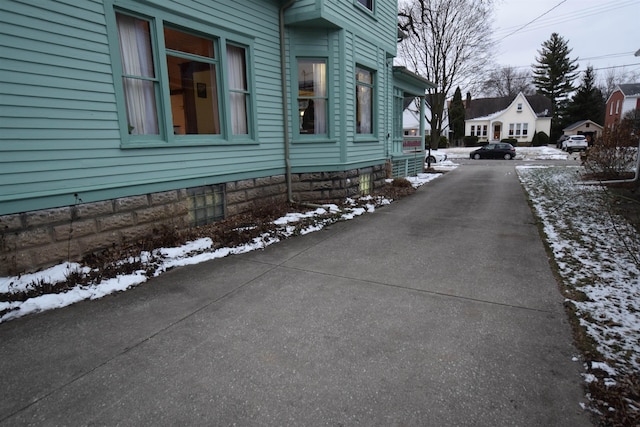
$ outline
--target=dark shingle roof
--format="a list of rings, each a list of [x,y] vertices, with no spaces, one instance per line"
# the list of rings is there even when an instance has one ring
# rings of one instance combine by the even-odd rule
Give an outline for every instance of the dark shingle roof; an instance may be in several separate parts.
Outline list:
[[[469,105],[466,106],[465,115],[466,120],[480,117],[484,117],[505,109],[512,103],[515,97],[499,97],[497,98],[484,98],[472,99]],[[535,94],[537,95],[529,95],[525,97],[538,117],[552,117],[552,105],[551,100],[541,95]]]
[[[625,96],[635,96],[640,95],[640,83],[632,83],[628,84],[620,84],[619,87],[622,92]]]

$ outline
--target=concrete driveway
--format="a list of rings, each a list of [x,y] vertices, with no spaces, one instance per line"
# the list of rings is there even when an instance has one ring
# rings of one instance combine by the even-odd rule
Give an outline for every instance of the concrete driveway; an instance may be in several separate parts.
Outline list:
[[[591,419],[578,405],[584,401],[580,362],[572,361],[576,353],[557,285],[512,161],[468,163],[423,187],[414,195],[352,221],[336,224],[322,231],[288,240],[261,251],[174,270],[128,292],[0,324],[0,425],[102,425],[383,426],[588,426]]]

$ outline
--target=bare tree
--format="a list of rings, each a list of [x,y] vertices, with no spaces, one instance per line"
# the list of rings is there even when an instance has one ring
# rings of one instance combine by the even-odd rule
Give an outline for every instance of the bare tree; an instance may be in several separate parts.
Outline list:
[[[483,93],[489,96],[502,97],[513,97],[521,92],[526,95],[533,95],[535,92],[535,88],[532,83],[530,69],[518,70],[514,67],[510,66],[506,66],[501,68],[495,69],[490,72],[482,87]]]
[[[490,19],[494,0],[410,0],[399,8],[399,27],[407,35],[399,44],[399,59],[405,62],[406,66],[433,83],[436,87],[428,92],[431,115],[426,118],[431,128],[431,147],[437,147],[442,131],[446,100],[450,97],[454,88],[458,86],[469,88],[484,79],[478,77],[483,73],[491,55]]]
[[[599,88],[603,93],[605,100],[610,96],[619,84],[634,83],[640,80],[640,72],[628,71],[624,68],[608,68],[600,84]]]

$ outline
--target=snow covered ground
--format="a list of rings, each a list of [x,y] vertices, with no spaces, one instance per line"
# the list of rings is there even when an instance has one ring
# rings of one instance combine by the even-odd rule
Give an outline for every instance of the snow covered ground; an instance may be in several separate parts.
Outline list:
[[[575,298],[569,302],[574,304],[584,327],[597,344],[611,373],[640,370],[640,268],[637,257],[640,252],[637,234],[623,219],[612,215],[607,208],[605,201],[605,189],[597,186],[581,186],[578,182],[580,168],[576,166],[541,166],[544,162],[516,166],[519,178],[529,194],[536,212],[543,224],[547,240],[552,250],[563,281],[583,294],[585,298]],[[0,302],[1,322],[36,312],[63,307],[85,299],[97,299],[114,292],[122,291],[149,280],[144,271],[137,272],[84,286],[79,286],[65,293],[44,295],[21,302]],[[193,264],[263,248],[279,241],[281,237],[264,234],[249,244],[231,248],[212,249],[212,240],[206,237],[176,248],[160,248],[152,253],[140,253],[140,260],[153,259],[157,263],[156,276],[173,267]],[[0,277],[0,294],[19,292],[44,282],[53,283],[65,280],[72,271],[86,271],[88,267],[73,263],[64,263],[39,272],[11,277]],[[362,204],[340,211],[336,205],[326,205],[315,210],[291,213],[275,221],[283,238],[293,233],[293,224],[304,218],[313,218],[330,212],[339,214],[344,221],[372,211],[392,201],[371,197]],[[526,161],[567,159],[568,154],[551,147],[518,148],[518,159]],[[468,159],[468,154],[473,148],[441,149],[447,153],[449,159],[434,166],[443,172],[458,167],[456,159]],[[416,188],[441,176],[440,172],[407,177]],[[322,229],[325,223],[321,221],[302,230],[303,234]]]
[[[581,171],[579,167],[546,166],[517,166],[518,175],[533,202],[534,209],[541,220],[545,235],[564,283],[568,288],[566,298],[575,308],[581,324],[595,341],[599,352],[611,366],[610,374],[636,372],[640,371],[640,240],[636,230],[622,217],[617,215],[611,210],[606,188],[600,186],[582,185],[579,181]]]

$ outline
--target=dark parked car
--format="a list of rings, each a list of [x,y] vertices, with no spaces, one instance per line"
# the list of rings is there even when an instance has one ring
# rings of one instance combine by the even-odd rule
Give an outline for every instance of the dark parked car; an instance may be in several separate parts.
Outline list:
[[[485,145],[478,149],[470,152],[470,159],[504,159],[509,160],[513,159],[516,155],[515,148],[511,144],[507,143],[491,143]]]
[[[560,149],[562,148],[562,144],[565,140],[569,138],[569,135],[563,135],[565,134],[561,135],[557,141],[556,146],[556,148]]]

